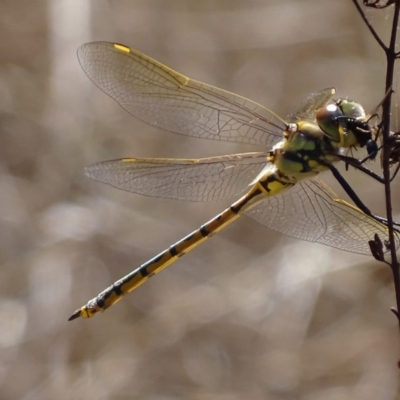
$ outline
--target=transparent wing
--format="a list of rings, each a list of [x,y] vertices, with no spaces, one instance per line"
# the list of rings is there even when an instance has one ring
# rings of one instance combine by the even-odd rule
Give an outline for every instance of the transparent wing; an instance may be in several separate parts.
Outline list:
[[[199,159],[136,159],[132,158],[108,161],[97,163],[85,168],[85,172],[88,177],[126,191],[137,193],[142,195],[191,201],[213,201],[234,196],[245,190],[258,174],[267,162],[267,153],[245,153],[232,155]]]
[[[292,122],[296,122],[302,120],[315,121],[315,115],[318,110],[323,107],[327,105],[331,100],[333,96],[336,92],[336,88],[326,88],[314,93],[310,94],[299,106],[294,112],[287,117],[287,121]]]
[[[362,254],[372,255],[367,241],[373,240],[376,233],[380,236],[381,240],[386,240],[388,235],[386,226],[365,215],[362,211],[336,196],[322,181],[313,178],[299,183],[292,188],[275,197],[267,199],[245,213],[259,223],[284,234],[302,240],[319,243],[346,251]],[[399,238],[396,234],[396,246],[399,247]]]
[[[274,113],[257,103],[235,94],[191,79],[136,51],[125,46],[106,42],[94,42],[85,44],[78,49],[78,59],[84,71],[97,86],[116,101],[127,111],[141,120],[165,130],[194,137],[260,145],[271,145],[282,139],[282,131],[286,129],[287,123]]]

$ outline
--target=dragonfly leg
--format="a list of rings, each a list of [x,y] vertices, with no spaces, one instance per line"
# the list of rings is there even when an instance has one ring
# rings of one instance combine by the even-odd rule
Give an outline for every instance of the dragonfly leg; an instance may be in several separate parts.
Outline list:
[[[337,155],[337,157],[341,160],[345,162],[347,168],[349,165],[361,171],[376,180],[381,183],[384,183],[384,178],[378,174],[363,166],[363,161],[361,161],[353,157],[351,157],[343,155]]]
[[[373,214],[365,204],[361,200],[345,179],[336,168],[331,164],[325,164],[330,170],[334,176],[337,180],[357,207],[367,215],[373,218],[379,222],[385,224],[383,225],[388,225],[388,221],[384,218]],[[400,226],[400,223],[394,222],[394,226]],[[399,232],[399,229],[395,229],[395,230]]]

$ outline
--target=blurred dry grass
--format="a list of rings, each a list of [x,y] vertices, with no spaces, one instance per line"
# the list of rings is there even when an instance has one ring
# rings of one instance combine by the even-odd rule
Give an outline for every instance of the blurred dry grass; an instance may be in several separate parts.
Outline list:
[[[284,115],[311,91],[335,85],[340,95],[359,99],[370,109],[383,98],[384,61],[349,1],[269,1],[125,0],[113,1],[85,0],[21,1],[1,0],[0,5],[0,130],[1,134],[0,161],[0,399],[203,399],[212,400],[261,399],[381,399],[398,399],[398,334],[395,320],[388,308],[395,302],[389,270],[370,259],[286,238],[244,219],[208,242],[122,301],[118,306],[91,320],[66,321],[71,312],[114,281],[222,210],[227,204],[189,204],[145,198],[120,192],[85,179],[82,166],[101,160],[126,156],[195,157],[254,150],[245,146],[201,141],[158,131],[135,120],[102,93],[83,74],[75,57],[78,45],[93,40],[117,41],[132,46],[192,77],[250,97]],[[374,210],[382,208],[382,187],[352,172],[349,179]],[[386,16],[370,15],[384,32]]]

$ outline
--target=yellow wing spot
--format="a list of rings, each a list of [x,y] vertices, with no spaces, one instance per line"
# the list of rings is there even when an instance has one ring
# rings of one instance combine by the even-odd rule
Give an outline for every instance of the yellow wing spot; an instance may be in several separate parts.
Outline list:
[[[118,44],[114,44],[114,47],[118,50],[128,53],[130,53],[130,48],[126,46]]]
[[[124,158],[126,159],[121,159],[121,163],[122,162],[128,163],[137,162],[137,160],[133,158]]]
[[[184,86],[187,86],[190,80],[190,78],[186,77],[185,78],[185,79],[183,83]]]

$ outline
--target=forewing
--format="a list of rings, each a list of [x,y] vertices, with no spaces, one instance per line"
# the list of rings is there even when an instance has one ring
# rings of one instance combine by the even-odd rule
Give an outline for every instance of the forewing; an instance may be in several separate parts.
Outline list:
[[[314,178],[298,183],[292,188],[275,197],[267,199],[245,213],[256,221],[270,228],[292,237],[307,241],[320,243],[328,246],[355,253],[371,255],[368,241],[373,240],[376,233],[382,240],[386,240],[388,236],[387,227],[366,215],[362,211],[336,196],[323,182]],[[399,238],[396,234],[396,246],[399,247]]]
[[[97,86],[121,105],[129,113],[150,124],[165,130],[194,137],[260,145],[271,145],[282,139],[282,131],[286,129],[287,124],[274,113],[257,103],[235,94],[191,79],[136,51],[125,46],[106,42],[94,42],[85,44],[78,49],[78,59],[84,71]]]
[[[305,120],[309,121],[314,122],[316,113],[319,109],[327,105],[331,100],[336,91],[335,88],[326,88],[314,93],[310,94],[299,106],[294,112],[287,117],[288,122],[296,122],[301,120]]]
[[[97,163],[85,168],[85,172],[88,177],[126,191],[137,193],[142,195],[191,201],[214,201],[234,196],[245,190],[258,174],[267,162],[267,153],[246,153],[226,156],[200,159],[136,159],[132,158],[108,161]]]

